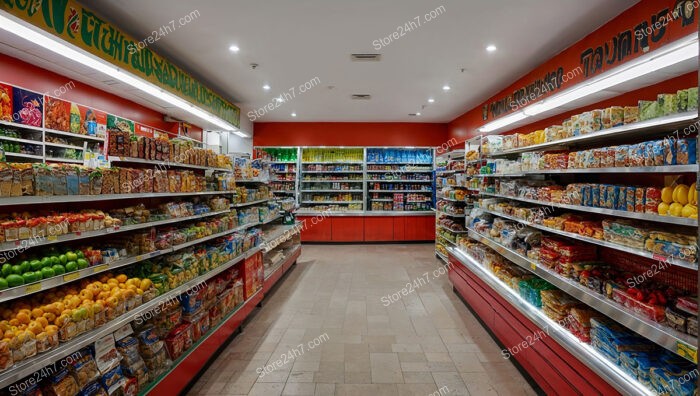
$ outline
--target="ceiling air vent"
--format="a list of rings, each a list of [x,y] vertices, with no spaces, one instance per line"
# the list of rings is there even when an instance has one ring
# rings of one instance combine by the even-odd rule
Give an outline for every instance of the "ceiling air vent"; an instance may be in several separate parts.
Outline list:
[[[371,95],[369,94],[352,94],[351,97],[354,100],[369,100],[371,99]]]
[[[378,61],[382,60],[381,59],[381,54],[351,54],[351,60],[357,62]]]

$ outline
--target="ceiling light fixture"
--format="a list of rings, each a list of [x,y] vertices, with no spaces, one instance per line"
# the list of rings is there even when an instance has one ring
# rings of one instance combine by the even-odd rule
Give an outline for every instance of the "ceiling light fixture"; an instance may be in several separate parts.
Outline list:
[[[486,48],[487,51],[490,52],[495,52],[497,49],[498,48],[494,45],[488,45]]]
[[[560,107],[575,101],[618,85],[697,57],[699,49],[697,35],[689,35],[689,36],[667,45],[655,51],[627,63],[571,88],[524,108],[524,109],[489,123],[478,129],[482,133],[492,132],[506,126],[522,120]]]
[[[295,113],[291,113],[292,118],[293,117],[296,117],[298,115]]]
[[[63,41],[39,32],[6,16],[4,11],[0,15],[0,29],[7,31],[57,54],[116,79],[187,112],[192,115],[226,130],[234,130],[235,126],[220,118],[165,90],[124,71],[120,68],[85,53],[63,43]]]
[[[270,85],[266,84],[262,86],[262,88],[267,91],[271,89]]]
[[[445,91],[448,91],[452,88],[448,85],[445,85],[441,88]]]
[[[418,112],[414,114],[416,114],[416,116],[420,116],[421,114],[422,113]]]
[[[229,47],[229,50],[235,53],[237,53],[241,50],[240,49],[238,46],[234,45],[233,45]]]
[[[247,134],[239,130],[238,131],[234,131],[233,133],[238,136],[243,138],[247,138],[251,137]]]
[[[428,103],[433,103],[436,101],[432,98],[429,98],[428,101]]]

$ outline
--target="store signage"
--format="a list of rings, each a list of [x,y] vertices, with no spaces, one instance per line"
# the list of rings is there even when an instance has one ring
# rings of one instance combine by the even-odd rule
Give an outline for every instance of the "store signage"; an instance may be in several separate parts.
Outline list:
[[[240,109],[224,99],[164,58],[156,54],[147,47],[135,51],[130,51],[137,41],[73,0],[0,0],[0,9],[50,33],[93,54],[206,110],[237,127],[239,126]]]
[[[680,38],[684,37],[697,31],[697,16],[700,0],[664,0],[662,1],[647,1],[639,4],[632,14],[628,10],[620,16],[620,23],[614,23],[615,29],[601,29],[569,49],[539,69],[544,70],[534,75],[504,96],[482,105],[482,121],[489,121],[511,113],[550,95],[564,88],[570,87]],[[619,30],[620,25],[624,30]]]

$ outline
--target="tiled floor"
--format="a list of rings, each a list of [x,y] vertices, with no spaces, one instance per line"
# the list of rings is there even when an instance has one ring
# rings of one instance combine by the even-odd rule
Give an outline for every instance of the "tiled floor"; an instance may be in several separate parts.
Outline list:
[[[499,348],[453,292],[447,275],[431,275],[441,265],[434,257],[432,244],[412,245],[305,245],[298,264],[275,292],[267,297],[261,309],[193,387],[190,394],[205,395],[372,395],[441,395],[532,395],[536,394],[511,363],[503,359]],[[394,302],[381,298],[397,292],[427,272],[430,282],[416,282],[417,289]],[[266,364],[273,371],[258,376]]]

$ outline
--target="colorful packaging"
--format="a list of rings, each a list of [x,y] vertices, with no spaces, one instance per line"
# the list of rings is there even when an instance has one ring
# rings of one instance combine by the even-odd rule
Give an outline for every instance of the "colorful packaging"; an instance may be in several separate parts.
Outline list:
[[[626,211],[627,206],[626,202],[627,200],[626,191],[626,187],[622,186],[615,186],[616,201],[616,205],[614,209],[617,210]]]
[[[614,106],[610,108],[610,120],[612,127],[616,127],[619,126],[624,125],[624,108],[619,106]]]
[[[635,191],[634,208],[634,212],[640,213],[644,213],[645,211],[645,189],[640,187],[638,187]]]
[[[678,112],[680,113],[687,112],[688,110],[688,91],[687,89],[685,90],[678,90],[676,94],[678,98]]]
[[[653,166],[663,166],[664,164],[665,156],[665,152],[664,145],[663,141],[659,140],[660,141],[654,141],[653,144]]]
[[[642,121],[653,119],[658,117],[659,111],[658,101],[653,101],[639,100],[639,120]]]
[[[679,139],[676,143],[676,163],[679,165],[683,165],[696,164],[696,149],[697,139]]]
[[[631,145],[630,144],[629,149],[628,166],[633,167],[639,167],[644,166],[645,162],[645,157],[646,145],[643,143]]]
[[[636,194],[636,190],[638,190],[634,187],[627,187],[626,190],[626,211],[630,212],[634,212],[635,210]]]
[[[645,149],[644,152],[644,166],[654,166],[654,153],[653,149],[654,143],[653,141],[649,141],[643,143]]]
[[[607,185],[606,187],[605,198],[605,203],[604,207],[608,209],[613,209],[616,207],[617,203],[617,196],[616,187],[612,185]]]
[[[630,146],[626,145],[621,145],[616,148],[615,155],[615,167],[628,167],[628,160],[629,156]]]
[[[661,190],[657,188],[653,187],[648,187],[645,191],[645,213],[651,213],[656,214],[659,205],[661,201]]]
[[[664,165],[676,165],[677,160],[676,159],[676,145],[674,141],[670,139],[664,139],[662,142],[664,157]]]
[[[698,87],[693,87],[688,89],[688,104],[687,111],[691,111],[698,110]]]
[[[667,116],[673,114],[677,111],[678,107],[678,98],[676,94],[659,94],[657,97],[658,106],[659,106],[660,115]]]
[[[639,107],[633,106],[628,106],[624,107],[624,124],[629,124],[634,123],[639,121]]]

